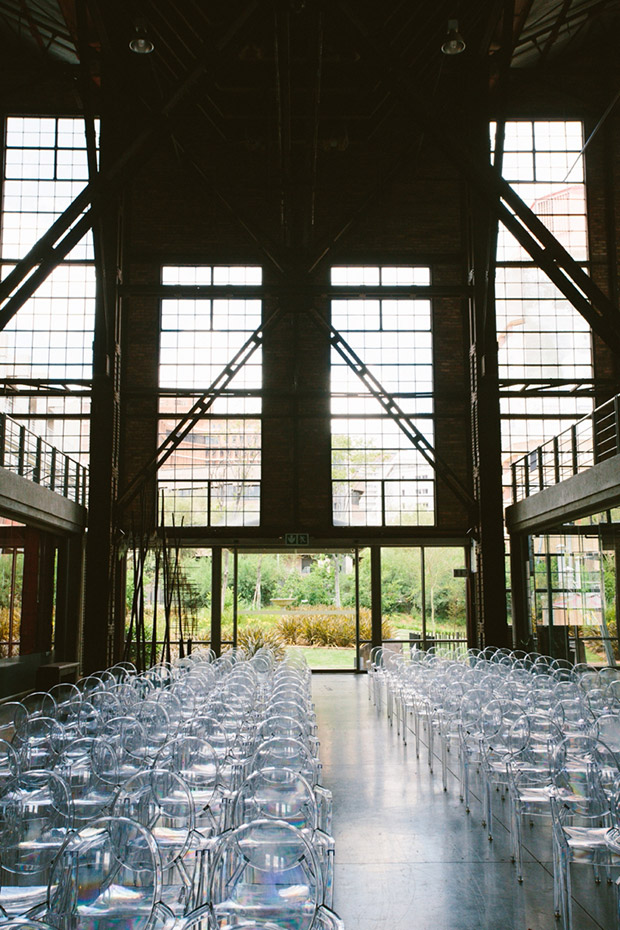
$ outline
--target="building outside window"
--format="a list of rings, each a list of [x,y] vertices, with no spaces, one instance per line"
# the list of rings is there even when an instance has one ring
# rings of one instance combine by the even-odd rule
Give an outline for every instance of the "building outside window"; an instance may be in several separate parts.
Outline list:
[[[257,526],[260,518],[261,411],[262,361],[259,347],[241,368],[160,470],[158,478],[160,516],[167,523],[212,526]],[[186,287],[193,293],[200,287],[201,297],[165,296],[161,304],[161,316],[159,442],[163,441],[181,418],[205,392],[261,323],[262,305],[260,298],[243,296],[244,289],[261,286],[262,268],[255,266],[181,266],[165,266],[162,270],[162,284],[174,288],[177,295]]]
[[[331,268],[331,323],[380,385],[385,397],[396,403],[392,416],[336,349],[332,347],[331,366],[332,439],[332,493],[334,525],[357,526],[432,525],[435,519],[435,484],[433,471],[398,423],[410,423],[433,445],[433,392],[431,302],[424,290],[430,283],[430,268],[411,266],[344,266]]]

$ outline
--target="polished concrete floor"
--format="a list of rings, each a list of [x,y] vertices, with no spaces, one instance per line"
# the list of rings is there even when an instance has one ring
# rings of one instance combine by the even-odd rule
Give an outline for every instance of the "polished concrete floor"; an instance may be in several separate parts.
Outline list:
[[[334,906],[349,930],[555,930],[560,926],[553,916],[551,838],[544,825],[528,830],[523,884],[519,884],[510,857],[506,813],[499,794],[495,802],[496,819],[493,843],[481,823],[482,807],[476,785],[469,816],[459,801],[457,780],[451,775],[446,794],[442,789],[439,765],[431,775],[424,753],[416,760],[414,742],[405,745],[386,719],[385,711],[378,712],[369,701],[366,676],[341,674],[313,675],[313,695],[319,727],[324,785],[333,791],[336,856]],[[589,866],[574,867],[573,930],[615,930],[613,885],[595,884]]]

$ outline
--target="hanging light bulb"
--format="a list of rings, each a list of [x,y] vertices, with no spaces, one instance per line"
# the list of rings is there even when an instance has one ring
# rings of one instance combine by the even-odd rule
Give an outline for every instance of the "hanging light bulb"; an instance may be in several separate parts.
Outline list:
[[[447,34],[441,48],[442,53],[449,55],[457,55],[463,52],[466,48],[466,44],[458,28],[458,20],[449,20]]]
[[[154,49],[154,45],[147,32],[146,23],[142,20],[138,20],[135,26],[135,34],[129,43],[129,47],[134,53],[143,55],[151,53]]]

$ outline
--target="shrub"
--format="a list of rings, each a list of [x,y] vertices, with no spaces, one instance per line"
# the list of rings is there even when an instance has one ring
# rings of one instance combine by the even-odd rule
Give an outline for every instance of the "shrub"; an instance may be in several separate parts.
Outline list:
[[[355,617],[350,614],[335,611],[325,608],[321,611],[296,610],[288,612],[278,619],[277,630],[283,642],[293,645],[352,647],[355,643]],[[369,609],[361,609],[360,614],[360,636],[362,640],[371,640],[371,615]],[[382,621],[382,635],[384,639],[391,638],[394,632],[392,624],[387,620]]]
[[[285,652],[285,647],[283,642],[277,631],[270,626],[266,626],[260,623],[253,623],[238,633],[238,646],[243,649],[248,656],[254,656],[260,648],[267,647],[277,659],[283,659]]]

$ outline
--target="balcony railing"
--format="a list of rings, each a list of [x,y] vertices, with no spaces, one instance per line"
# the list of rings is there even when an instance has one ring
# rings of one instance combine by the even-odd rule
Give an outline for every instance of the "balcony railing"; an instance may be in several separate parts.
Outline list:
[[[87,468],[69,457],[3,413],[0,413],[0,468],[4,468],[81,505],[86,507],[88,472]]]
[[[531,451],[512,464],[512,498],[514,503],[551,486],[558,484],[620,453],[620,395],[616,395],[565,431]]]

